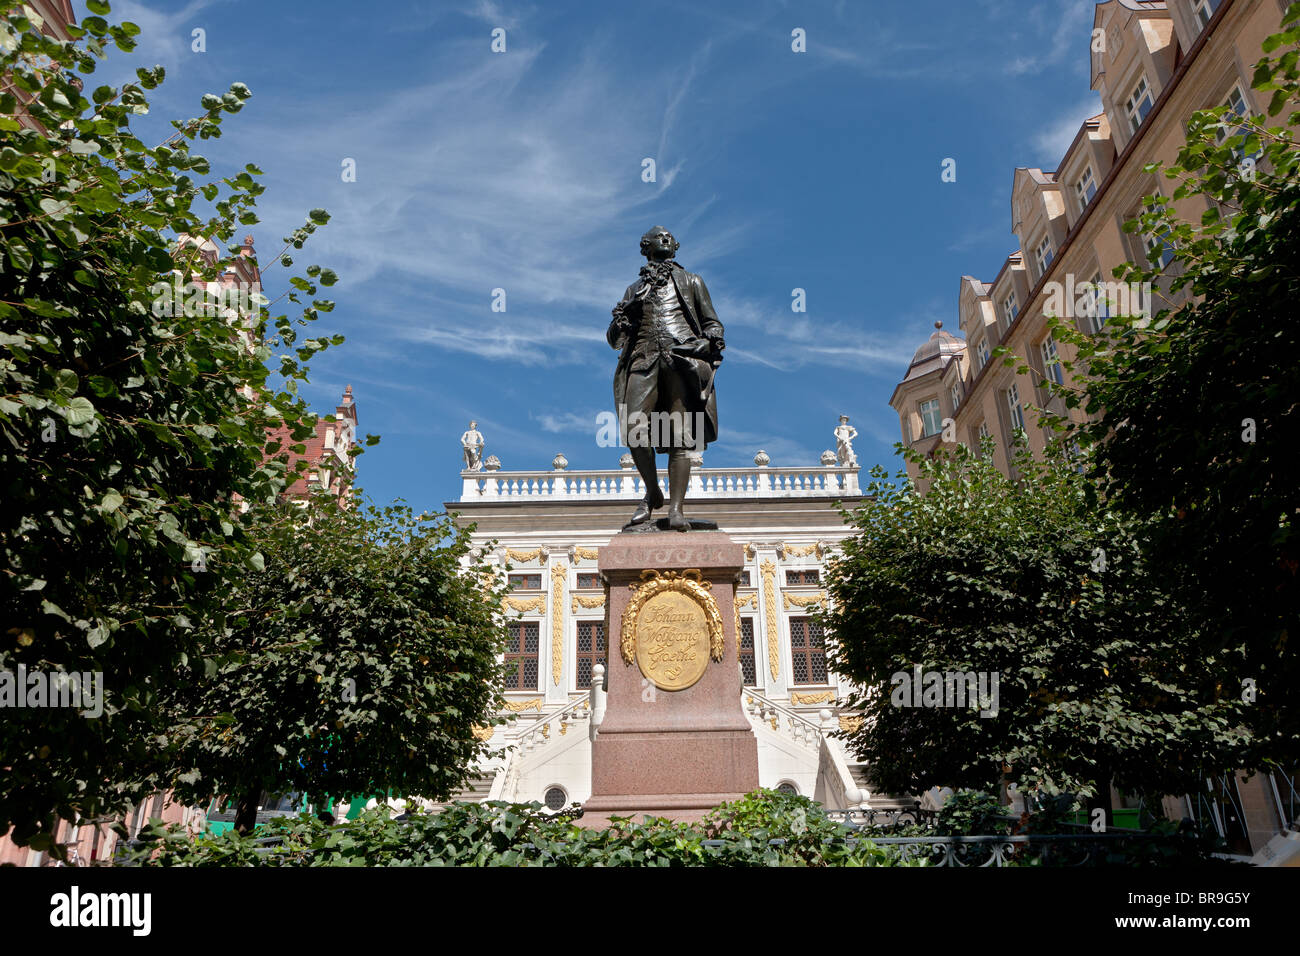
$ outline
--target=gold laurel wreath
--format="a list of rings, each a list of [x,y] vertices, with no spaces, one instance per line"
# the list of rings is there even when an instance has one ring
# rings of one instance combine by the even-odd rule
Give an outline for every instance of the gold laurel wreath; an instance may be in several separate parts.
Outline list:
[[[723,659],[725,645],[721,615],[711,591],[711,583],[703,579],[699,569],[688,569],[681,572],[670,571],[664,574],[654,570],[641,571],[641,584],[631,583],[629,587],[633,593],[623,613],[620,644],[621,654],[626,664],[630,665],[635,662],[636,644],[635,626],[642,604],[654,595],[667,591],[678,591],[695,600],[704,610],[709,633],[711,658],[716,662]]]

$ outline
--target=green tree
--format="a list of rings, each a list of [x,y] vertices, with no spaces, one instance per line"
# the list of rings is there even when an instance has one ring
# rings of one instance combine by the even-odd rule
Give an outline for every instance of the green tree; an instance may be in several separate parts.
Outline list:
[[[1118,316],[1095,339],[1057,319],[1053,332],[1079,349],[1079,390],[1065,390],[1067,402],[1093,416],[1074,436],[1095,446],[1095,474],[1110,505],[1152,519],[1149,561],[1161,569],[1174,597],[1200,625],[1201,641],[1187,652],[1216,663],[1225,691],[1254,701],[1243,713],[1256,744],[1241,766],[1251,769],[1300,759],[1300,660],[1295,641],[1300,618],[1297,590],[1300,555],[1295,529],[1300,493],[1294,462],[1300,431],[1300,379],[1295,358],[1300,342],[1293,306],[1300,294],[1300,160],[1294,131],[1300,126],[1300,4],[1290,6],[1281,32],[1268,40],[1252,77],[1257,100],[1267,103],[1267,114],[1241,115],[1226,105],[1194,114],[1188,124],[1186,144],[1162,173],[1176,184],[1170,197],[1149,196],[1143,214],[1125,228],[1166,239],[1173,259],[1162,268],[1157,257],[1115,270],[1124,281],[1152,282],[1169,304],[1153,314]]]
[[[130,128],[163,78],[162,67],[137,70],[138,83],[94,86],[91,75],[110,45],[129,52],[139,31],[134,24],[109,25],[104,0],[88,0],[86,15],[67,43],[42,35],[20,9],[6,12],[0,36],[0,271],[0,604],[0,672],[76,672],[102,675],[103,715],[92,719],[69,707],[6,710],[0,728],[0,832],[45,849],[57,818],[113,812],[163,786],[170,740],[156,704],[164,682],[201,650],[198,628],[220,619],[230,584],[262,562],[237,503],[272,501],[285,485],[285,463],[266,460],[268,429],[283,424],[294,441],[311,433],[312,418],[294,390],[309,356],[342,338],[297,340],[298,330],[333,303],[310,299],[335,276],[315,266],[291,280],[302,316],[275,315],[263,298],[236,321],[204,295],[176,302],[160,292],[173,277],[216,280],[238,252],[220,246],[254,222],[259,170],[254,165],[217,180],[195,146],[220,135],[225,115],[240,111],[251,94],[242,83],[202,98],[202,112],[157,146],[147,148]],[[307,223],[284,241],[297,249],[328,215],[315,209]],[[180,235],[210,237],[220,251],[210,262]],[[292,265],[286,254],[265,267]]]
[[[203,636],[209,656],[173,681],[163,703],[176,715],[183,749],[174,786],[181,798],[198,804],[223,793],[238,798],[237,829],[251,829],[260,793],[307,792],[316,797],[384,793],[445,799],[466,784],[472,762],[488,748],[474,736],[474,728],[492,724],[501,707],[499,661],[505,634],[499,618],[503,592],[485,565],[468,563],[469,537],[444,515],[416,516],[404,504],[375,508],[340,507],[326,494],[304,507],[289,503],[257,512],[257,544],[266,561],[263,572],[246,575],[227,597],[231,609],[223,627]]]
[[[846,742],[869,766],[875,788],[894,793],[919,792],[937,785],[994,790],[1005,780],[1029,794],[1077,793],[1108,809],[1110,782],[1131,793],[1181,792],[1208,773],[1231,767],[1244,742],[1236,727],[1241,701],[1216,698],[1214,663],[1189,652],[1196,632],[1185,614],[1170,602],[1141,548],[1143,529],[1103,503],[1073,463],[1054,453],[1038,462],[1022,450],[1016,457],[1017,481],[998,473],[987,446],[982,454],[959,446],[955,453],[917,462],[928,492],[920,496],[902,472],[894,479],[874,469],[863,506],[844,517],[859,532],[847,539],[827,578],[832,607],[826,614],[832,667],[864,688],[848,702],[866,717]],[[998,674],[996,705],[926,707],[919,687],[908,706],[899,674],[914,675],[929,672],[989,675],[983,687],[992,698],[992,674]]]

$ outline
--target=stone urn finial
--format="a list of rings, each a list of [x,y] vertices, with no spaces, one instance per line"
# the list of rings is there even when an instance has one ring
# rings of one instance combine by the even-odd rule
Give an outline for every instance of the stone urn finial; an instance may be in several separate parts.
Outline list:
[[[820,457],[820,461],[823,466],[835,466],[838,462],[835,452],[828,449],[823,452]]]
[[[485,470],[492,471],[500,470],[502,466],[498,457],[494,455],[489,455],[484,464]]]
[[[623,469],[632,469],[635,465],[634,459],[630,453],[624,453],[619,460],[619,466]]]
[[[771,460],[765,450],[760,449],[754,457],[754,462],[757,467],[765,467],[769,465]]]
[[[569,463],[567,458],[561,452],[555,456],[552,462],[552,466],[554,470],[561,471],[565,470]]]

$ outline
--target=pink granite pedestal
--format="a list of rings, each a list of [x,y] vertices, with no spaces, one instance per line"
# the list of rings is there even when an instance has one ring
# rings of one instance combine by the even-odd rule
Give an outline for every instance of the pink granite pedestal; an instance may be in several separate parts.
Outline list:
[[[720,803],[740,797],[759,786],[757,740],[741,708],[742,688],[738,659],[734,598],[735,581],[743,566],[742,547],[721,531],[623,533],[599,551],[598,566],[607,587],[608,631],[607,697],[604,717],[592,747],[592,795],[584,805],[583,826],[604,826],[613,815],[634,817],[649,814],[677,820],[696,820]],[[629,584],[639,582],[642,570],[665,572],[699,569],[702,579],[709,582],[723,622],[725,649],[722,661],[710,660],[702,677],[689,688],[666,692],[645,679],[636,663],[626,664],[620,654],[622,617],[632,594]]]

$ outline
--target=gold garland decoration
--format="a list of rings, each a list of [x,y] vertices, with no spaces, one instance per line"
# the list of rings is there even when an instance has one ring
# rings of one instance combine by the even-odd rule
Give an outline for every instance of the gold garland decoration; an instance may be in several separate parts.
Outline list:
[[[621,630],[620,649],[626,665],[634,664],[636,652],[636,623],[642,604],[654,595],[667,591],[678,591],[695,600],[704,610],[710,641],[710,656],[715,662],[723,659],[725,644],[721,615],[711,591],[711,582],[705,581],[698,569],[688,569],[681,572],[671,571],[664,573],[649,569],[641,572],[641,584],[631,583],[629,587],[633,593],[623,613]]]
[[[822,547],[821,543],[814,543],[814,544],[795,546],[783,544],[782,549],[784,557],[802,557],[816,553],[817,557],[821,557],[822,551]]]
[[[551,567],[553,603],[552,601],[552,675],[554,684],[559,685],[562,679],[563,661],[563,605],[562,601],[567,575],[567,566],[561,562]]]
[[[580,607],[588,609],[592,609],[605,606],[605,595],[587,597],[589,596],[573,595],[571,603],[571,609],[573,613],[577,613]]]
[[[599,553],[597,549],[589,548],[581,546],[575,546],[574,551],[574,560],[597,560]]]
[[[777,616],[775,570],[775,565],[770,559],[764,561],[761,567],[764,585],[764,599],[767,620],[766,624],[769,666],[772,679],[777,680],[779,676],[779,654],[777,634]]]
[[[820,592],[810,595],[803,595],[783,593],[783,598],[785,610],[791,610],[796,607],[805,608],[820,604],[824,604],[826,597],[825,592]]]
[[[838,719],[840,729],[851,734],[859,730],[863,721],[863,717],[859,715],[841,715]]]
[[[531,551],[521,551],[508,548],[506,554],[508,560],[526,562],[534,560],[540,557],[542,549],[540,547]]]
[[[495,730],[494,726],[473,725],[471,729],[473,735],[477,740],[486,742],[491,739],[494,734]]]
[[[803,705],[823,703],[832,701],[836,697],[836,692],[832,690],[819,692],[807,693],[792,692],[791,697],[791,702],[795,705]]]
[[[522,613],[532,611],[537,611],[541,612],[545,610],[545,597],[539,595],[531,598],[507,596],[503,599],[502,608],[503,613],[509,608]]]
[[[542,709],[543,699],[539,697],[524,701],[512,701],[508,700],[504,702],[505,708],[516,713],[531,709],[536,709],[540,715]]]

